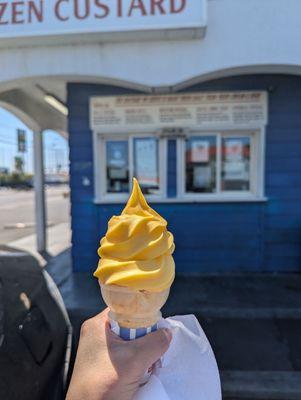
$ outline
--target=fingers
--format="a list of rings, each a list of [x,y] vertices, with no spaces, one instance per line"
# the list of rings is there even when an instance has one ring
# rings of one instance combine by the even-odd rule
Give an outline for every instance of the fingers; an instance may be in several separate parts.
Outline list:
[[[134,341],[133,345],[136,349],[136,353],[137,357],[143,366],[147,368],[153,364],[159,359],[163,356],[163,355],[168,349],[172,339],[172,332],[168,329],[161,329]]]

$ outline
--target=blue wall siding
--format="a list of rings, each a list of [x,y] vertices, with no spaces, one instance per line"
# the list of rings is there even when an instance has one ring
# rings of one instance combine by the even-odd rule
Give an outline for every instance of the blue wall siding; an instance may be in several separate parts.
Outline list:
[[[173,198],[177,196],[177,153],[176,140],[168,140],[167,143],[167,195],[169,198]]]
[[[189,91],[216,90],[269,90],[269,122],[266,132],[266,195],[269,200],[265,203],[229,203],[157,204],[153,207],[168,220],[170,230],[174,233],[177,247],[175,255],[178,272],[227,271],[301,271],[301,81],[299,77],[279,75],[253,75],[221,79],[194,86]],[[89,97],[95,95],[108,95],[133,93],[133,91],[107,86],[79,84],[68,84],[68,91],[71,173],[73,264],[75,270],[92,270],[97,263],[98,258],[96,252],[99,240],[105,232],[109,218],[114,214],[120,213],[123,205],[93,205],[93,191],[92,135],[89,129]],[[174,173],[176,165],[174,140],[168,142],[168,196],[173,197],[176,192],[176,181]],[[91,182],[91,186],[83,186],[83,180],[86,176]]]

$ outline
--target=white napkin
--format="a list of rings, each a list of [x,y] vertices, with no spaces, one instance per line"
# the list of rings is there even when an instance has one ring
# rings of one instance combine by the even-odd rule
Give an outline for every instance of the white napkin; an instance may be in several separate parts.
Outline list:
[[[159,321],[159,328],[169,327],[174,335],[168,351],[162,358],[162,367],[156,367],[155,370],[147,384],[140,388],[133,400],[221,400],[221,393],[219,373],[214,355],[210,345],[204,333],[195,316],[191,315],[185,316],[178,316]]]

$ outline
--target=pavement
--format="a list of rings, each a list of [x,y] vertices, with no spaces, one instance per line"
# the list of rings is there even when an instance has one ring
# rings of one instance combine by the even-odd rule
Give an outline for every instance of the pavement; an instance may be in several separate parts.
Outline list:
[[[293,274],[232,274],[230,275],[211,275],[177,276],[167,303],[163,310],[163,316],[194,313],[197,317],[212,345],[221,373],[224,399],[243,400],[301,400],[301,342],[300,338],[301,326],[301,275]],[[101,311],[105,306],[101,298],[97,282],[90,273],[80,273],[72,274],[69,250],[61,254],[60,259],[52,260],[47,267],[60,288],[74,328],[75,340],[77,341],[81,324],[86,319]]]
[[[17,240],[9,242],[8,246],[21,250],[26,251],[33,255],[33,256],[39,260],[41,266],[45,266],[48,262],[58,256],[71,246],[71,236],[70,223],[66,222],[47,228],[47,252],[43,254],[38,253],[36,249],[36,234],[32,234],[21,238]],[[59,263],[59,257],[57,261]]]
[[[0,188],[0,243],[3,244],[10,244],[9,243],[30,235],[34,234],[35,231],[34,190],[17,190],[5,188]],[[47,216],[48,226],[54,226],[63,223],[67,223],[70,218],[70,199],[66,195],[69,191],[68,185],[60,185],[56,186],[47,186],[45,191],[47,207]]]

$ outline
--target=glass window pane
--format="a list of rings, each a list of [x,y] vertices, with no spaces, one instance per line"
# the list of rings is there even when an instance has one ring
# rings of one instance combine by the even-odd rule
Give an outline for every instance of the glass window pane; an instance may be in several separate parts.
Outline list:
[[[228,137],[226,138],[222,138],[222,180],[221,185],[222,191],[250,191],[250,137]]]
[[[216,192],[216,136],[200,136],[198,137],[192,137],[186,140],[186,148],[185,152],[186,162],[186,192],[191,193],[211,193]]]
[[[127,140],[121,140],[119,141],[106,141],[106,160],[107,182],[107,193],[122,193],[129,192],[129,183],[128,142]]]
[[[159,176],[158,147],[158,140],[155,138],[134,138],[134,175],[138,180],[143,193],[148,194],[158,194],[160,186]]]

